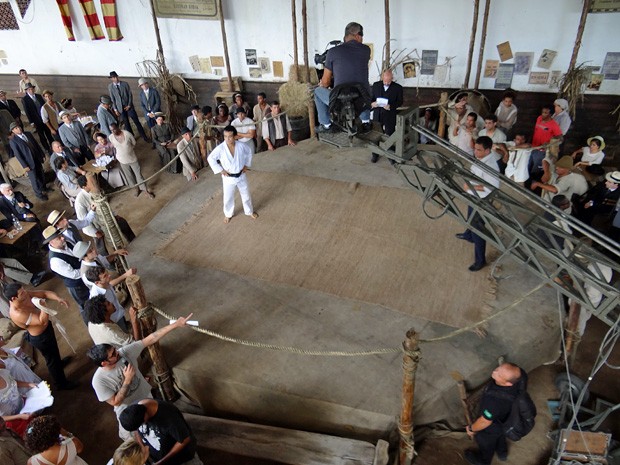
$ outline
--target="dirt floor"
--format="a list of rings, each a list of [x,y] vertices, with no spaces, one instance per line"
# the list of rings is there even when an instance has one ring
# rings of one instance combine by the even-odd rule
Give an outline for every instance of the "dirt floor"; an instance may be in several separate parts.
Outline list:
[[[116,419],[110,406],[97,402],[90,384],[94,368],[83,353],[91,344],[87,333],[81,323],[69,325],[69,332],[78,353],[66,370],[69,377],[80,382],[80,387],[73,391],[55,392],[55,404],[50,410],[59,416],[65,428],[72,432],[84,442],[85,448],[82,457],[91,465],[105,464],[118,444]],[[546,405],[547,399],[556,399],[560,396],[554,386],[555,375],[563,370],[563,364],[538,367],[530,373],[530,392],[538,408],[539,415],[535,432],[522,441],[511,445],[508,464],[546,464],[554,444],[545,435],[553,428],[550,414]],[[136,199],[131,191],[112,198],[111,205],[116,212],[127,219],[137,235],[163,206],[167,204],[187,182],[181,174],[174,175],[166,172],[149,184],[156,197],[153,201],[142,195]],[[461,452],[472,444],[465,435],[453,434],[448,437],[428,439],[416,445],[418,455],[416,463],[425,465],[465,463]],[[587,331],[578,348],[578,355],[572,371],[586,380],[598,350],[598,346],[608,327],[594,318],[589,324]],[[610,367],[603,367],[591,385],[592,395],[616,402],[620,401],[620,377]],[[44,204],[38,202],[34,209],[42,223],[51,209],[71,210],[65,198],[56,190]],[[144,175],[148,176],[158,169],[159,161],[157,153],[141,140],[138,147]],[[258,462],[237,457],[232,457],[208,451],[202,451],[204,463],[249,464]],[[39,288],[53,290],[70,299],[60,280],[54,277],[41,284]],[[613,429],[617,434],[620,429],[620,414],[608,419],[605,429]],[[609,362],[620,366],[620,351],[616,348]],[[41,356],[36,371],[43,377],[48,376]],[[66,342],[60,341],[61,355],[68,355],[70,351]],[[28,197],[34,197],[29,187],[20,187]],[[201,170],[199,176],[211,176],[210,171]],[[370,164],[365,154],[358,162]],[[77,311],[73,303],[74,320],[78,322]],[[304,142],[295,149],[303,153]]]

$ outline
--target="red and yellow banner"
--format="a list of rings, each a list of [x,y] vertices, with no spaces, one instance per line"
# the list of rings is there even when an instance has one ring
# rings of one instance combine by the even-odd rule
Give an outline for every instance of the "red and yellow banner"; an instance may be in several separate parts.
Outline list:
[[[97,14],[94,3],[94,0],[79,0],[79,3],[82,10],[83,14],[91,40],[96,40],[105,39]]]
[[[64,26],[65,32],[69,41],[75,41],[75,37],[73,33],[71,16],[69,6],[69,0],[56,0],[56,2],[60,11],[62,21]]]

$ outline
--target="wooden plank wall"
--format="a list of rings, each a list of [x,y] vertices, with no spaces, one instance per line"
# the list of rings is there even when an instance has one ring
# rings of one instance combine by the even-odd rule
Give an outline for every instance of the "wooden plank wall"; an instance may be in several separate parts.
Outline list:
[[[564,153],[570,153],[577,147],[584,146],[587,138],[596,135],[604,136],[607,145],[605,165],[620,168],[620,134],[615,125],[618,117],[610,114],[620,103],[620,96],[587,94],[583,105],[578,105],[577,116],[569,133],[564,149]],[[71,97],[76,108],[81,111],[94,112],[98,104],[99,96],[106,93],[109,80],[106,76],[86,76],[36,75],[39,84],[54,91],[57,100],[67,97]],[[520,92],[515,103],[519,109],[517,128],[531,135],[536,118],[540,112],[540,106],[546,103],[552,104],[556,94],[537,92]],[[442,91],[454,92],[458,89],[422,88],[405,88],[405,106],[422,106],[438,102]],[[215,106],[214,95],[219,89],[219,82],[214,80],[203,80],[189,79],[188,81],[198,96],[198,104]],[[277,90],[281,83],[249,81],[244,83],[244,93],[251,106],[256,103],[256,94],[262,91],[267,94],[269,100],[277,99]],[[0,74],[0,89],[6,90],[10,95],[17,90],[18,76]],[[483,90],[494,110],[502,98],[502,91],[494,90]],[[134,92],[134,101],[139,107],[137,77],[124,79],[129,82]]]

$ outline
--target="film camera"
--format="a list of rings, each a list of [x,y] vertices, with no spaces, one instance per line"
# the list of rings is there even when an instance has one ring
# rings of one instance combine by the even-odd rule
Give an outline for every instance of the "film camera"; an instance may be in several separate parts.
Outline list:
[[[330,49],[337,46],[341,45],[343,42],[339,40],[335,40],[328,43],[323,53],[319,54],[320,53],[316,53],[314,56],[314,61],[316,65],[321,65],[322,67],[325,63],[327,54],[329,50]]]

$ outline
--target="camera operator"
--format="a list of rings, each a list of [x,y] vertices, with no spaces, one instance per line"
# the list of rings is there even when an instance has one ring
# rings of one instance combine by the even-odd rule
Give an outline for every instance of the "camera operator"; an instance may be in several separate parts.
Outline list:
[[[370,92],[368,78],[368,63],[370,59],[370,48],[363,44],[363,28],[359,23],[351,22],[346,26],[343,44],[328,50],[323,76],[314,93],[314,97],[320,124],[316,132],[325,132],[330,129],[331,123],[329,112],[330,87],[332,75],[334,79],[334,87],[343,84],[360,84]],[[370,110],[364,110],[360,115],[364,131],[370,130]]]

